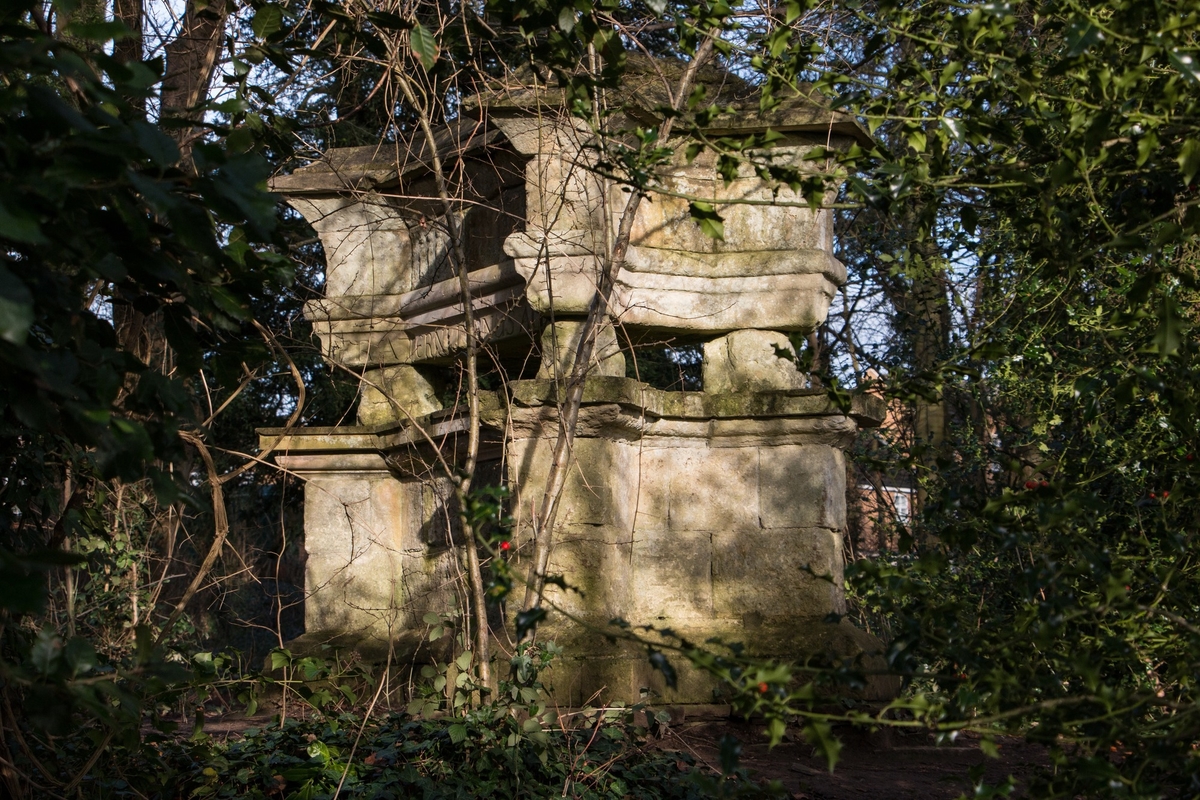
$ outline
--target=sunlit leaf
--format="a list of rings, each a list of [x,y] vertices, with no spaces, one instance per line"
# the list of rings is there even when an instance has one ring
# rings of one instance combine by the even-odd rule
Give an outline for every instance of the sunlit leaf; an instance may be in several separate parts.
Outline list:
[[[271,3],[262,6],[256,11],[251,24],[253,33],[260,39],[265,39],[281,29],[283,20],[283,10],[281,6]]]
[[[436,38],[419,22],[414,25],[410,34],[411,49],[424,69],[429,70],[433,69],[438,57],[439,49]]]
[[[717,240],[724,240],[724,220],[711,204],[703,201],[691,201],[689,205],[689,211],[692,219],[697,222],[702,232],[710,238]]]

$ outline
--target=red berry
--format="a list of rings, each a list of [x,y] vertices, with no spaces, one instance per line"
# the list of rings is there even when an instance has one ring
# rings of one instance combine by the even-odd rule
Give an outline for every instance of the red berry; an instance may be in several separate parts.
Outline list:
[[[758,690],[760,694],[765,694],[768,692],[769,688],[768,684],[764,682],[758,684]]]
[[[1049,481],[1043,480],[1040,483],[1040,487],[1043,488],[1048,488],[1050,485]]]
[[[1150,491],[1149,496],[1151,499],[1155,499],[1156,498],[1156,494],[1155,492],[1151,492]]]
[[[511,548],[511,541],[505,540],[500,542],[500,549],[505,552]]]
[[[1194,454],[1187,454],[1186,459],[1189,463],[1190,462],[1194,460]]]
[[[1031,490],[1037,487],[1037,483],[1031,480],[1025,482],[1024,486],[1026,490]]]
[[[1161,495],[1162,499],[1168,499],[1170,495],[1170,491],[1163,491]]]

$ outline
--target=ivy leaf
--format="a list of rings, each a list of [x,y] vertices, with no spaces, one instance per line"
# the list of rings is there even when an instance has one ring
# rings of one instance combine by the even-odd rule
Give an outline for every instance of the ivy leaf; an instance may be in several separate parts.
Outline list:
[[[702,232],[712,239],[724,241],[724,230],[723,219],[717,212],[712,204],[700,201],[694,201],[689,204],[689,211],[692,219],[697,222]]]
[[[437,61],[439,50],[438,44],[430,31],[418,22],[414,26],[410,35],[410,42],[412,50],[425,70],[431,70]]]
[[[453,744],[460,744],[466,739],[467,733],[466,726],[460,723],[457,723],[450,726],[447,730],[447,732]]]
[[[270,657],[271,671],[279,670],[287,666],[291,663],[291,656],[289,652],[284,650],[276,650],[271,652]]]
[[[768,47],[770,55],[774,58],[779,58],[787,49],[790,43],[791,37],[791,29],[785,26],[777,27],[768,39]]]

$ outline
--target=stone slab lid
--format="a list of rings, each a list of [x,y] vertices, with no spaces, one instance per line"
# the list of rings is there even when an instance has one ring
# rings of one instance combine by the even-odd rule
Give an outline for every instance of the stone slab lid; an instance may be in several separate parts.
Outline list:
[[[873,139],[852,115],[830,109],[827,99],[804,83],[794,90],[784,90],[777,97],[780,103],[765,113],[760,109],[761,89],[719,65],[711,63],[701,68],[698,81],[706,90],[706,104],[714,104],[726,110],[703,129],[710,135],[746,134],[769,129],[782,133],[805,133],[846,136],[864,146],[872,146]],[[654,58],[638,53],[629,53],[618,87],[609,90],[608,96],[631,117],[644,124],[658,124],[672,104],[671,92],[680,83],[688,62],[671,58]],[[567,107],[566,91],[552,74],[526,65],[491,83],[488,90],[464,99],[462,113],[484,119],[490,115],[523,116],[551,109],[563,110]]]
[[[425,173],[432,170],[431,148],[424,133],[419,128],[398,142],[382,142],[376,145],[336,148],[327,151],[317,160],[286,175],[278,175],[269,182],[271,190],[286,195],[341,193],[351,191],[366,191],[395,185],[415,173]],[[503,137],[500,131],[481,120],[465,118],[433,129],[437,152],[443,164],[488,146]]]

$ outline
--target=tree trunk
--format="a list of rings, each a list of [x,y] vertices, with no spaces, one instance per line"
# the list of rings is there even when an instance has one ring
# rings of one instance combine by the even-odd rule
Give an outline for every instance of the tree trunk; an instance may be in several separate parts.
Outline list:
[[[889,298],[895,308],[897,330],[911,345],[912,373],[920,389],[913,403],[913,451],[929,473],[936,471],[939,457],[947,456],[947,423],[950,416],[947,397],[940,372],[940,365],[949,350],[952,319],[948,285],[937,242],[928,238],[910,244],[912,262],[908,281],[885,284]],[[918,485],[915,500],[918,508],[926,502],[927,492]]]
[[[114,42],[113,56],[120,63],[140,62],[143,58],[143,44],[142,39],[144,12],[143,0],[113,0],[113,12],[114,20],[121,22],[135,34],[131,37]]]
[[[223,41],[226,20],[228,16],[228,0],[213,0],[206,4],[201,0],[188,0],[182,30],[177,38],[166,45],[166,68],[161,97],[161,117],[190,117],[196,122],[201,121],[193,116],[195,107],[206,98]],[[183,126],[175,130],[175,137],[180,146],[185,167],[191,164],[191,143],[196,138],[195,127]]]

